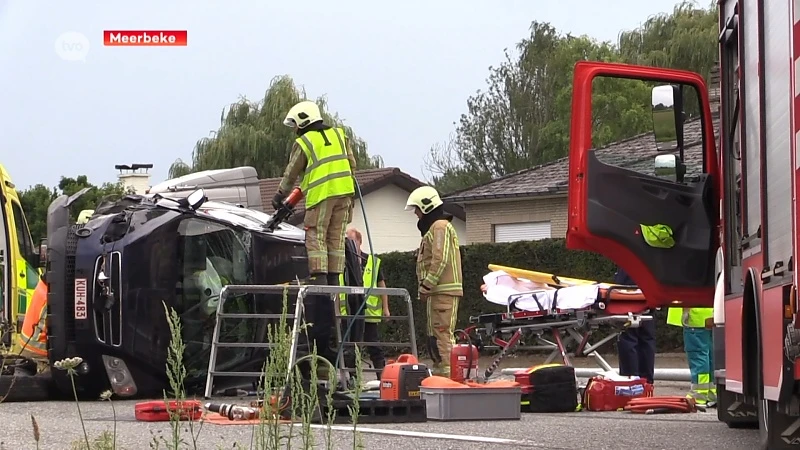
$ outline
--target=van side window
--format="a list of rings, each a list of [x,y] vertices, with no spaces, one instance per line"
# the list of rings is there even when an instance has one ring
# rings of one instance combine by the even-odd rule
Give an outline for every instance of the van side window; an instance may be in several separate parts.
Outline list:
[[[30,260],[34,253],[34,249],[33,242],[20,205],[12,200],[12,207],[18,244],[23,257],[31,264]]]

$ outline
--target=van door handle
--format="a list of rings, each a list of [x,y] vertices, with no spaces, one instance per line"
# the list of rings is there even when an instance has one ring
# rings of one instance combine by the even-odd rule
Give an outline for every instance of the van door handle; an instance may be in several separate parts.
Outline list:
[[[25,278],[25,272],[21,272],[20,275],[21,278]]]

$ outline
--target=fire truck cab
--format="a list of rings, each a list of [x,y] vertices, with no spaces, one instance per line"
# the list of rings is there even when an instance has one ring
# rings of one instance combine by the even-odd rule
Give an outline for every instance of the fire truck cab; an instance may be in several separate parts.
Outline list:
[[[796,201],[800,168],[800,86],[796,71],[800,49],[800,3],[796,0],[719,0],[719,89],[709,89],[703,76],[687,71],[608,63],[580,62],[575,66],[571,121],[567,247],[601,252],[627,271],[638,283],[652,307],[714,307],[714,361],[718,390],[718,418],[731,427],[758,427],[763,448],[800,448],[800,323],[796,298],[798,281],[794,258],[800,221]],[[592,142],[597,116],[593,116],[593,89],[597,89],[597,80],[609,77],[648,85],[652,95],[653,131],[652,149],[643,150],[650,164],[650,172],[615,166],[601,160]],[[661,226],[672,236],[672,246],[654,246],[643,237],[646,226]],[[710,106],[718,95],[719,105]]]

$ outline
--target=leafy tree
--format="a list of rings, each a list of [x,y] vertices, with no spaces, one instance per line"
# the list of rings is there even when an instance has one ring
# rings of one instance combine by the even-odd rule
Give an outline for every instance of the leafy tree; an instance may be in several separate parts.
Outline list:
[[[227,111],[222,111],[220,128],[210,136],[197,141],[192,156],[191,164],[178,160],[170,167],[169,176],[173,178],[197,171],[236,167],[246,165],[255,167],[260,178],[278,177],[282,175],[289,158],[292,143],[295,138],[291,129],[282,124],[285,114],[293,105],[307,97],[304,89],[298,89],[290,77],[283,76],[273,79],[261,102],[252,102],[244,98],[230,105]],[[384,164],[379,156],[371,157],[368,153],[366,143],[354,133],[352,129],[344,124],[337,114],[327,111],[327,100],[323,97],[316,100],[322,111],[326,122],[331,125],[342,126],[351,140],[351,147],[355,155],[359,168],[371,168],[380,167]]]
[[[618,50],[626,63],[687,70],[697,72],[707,79],[719,56],[718,37],[718,13],[716,1],[711,1],[706,9],[698,8],[696,2],[685,1],[676,5],[671,14],[660,14],[649,17],[640,27],[633,30],[621,32],[618,39]]]
[[[50,204],[58,195],[58,191],[54,188],[49,188],[42,184],[37,184],[25,190],[18,191],[22,208],[26,217],[30,232],[35,243],[37,243],[46,236],[46,229],[47,209]]]
[[[85,209],[94,209],[101,200],[105,198],[121,196],[127,192],[121,183],[105,183],[100,186],[96,186],[90,183],[85,175],[81,175],[75,178],[67,177],[61,177],[57,188],[49,188],[42,184],[38,184],[25,190],[18,191],[20,201],[35,243],[46,236],[47,210],[51,202],[61,194],[72,195],[84,188],[89,187],[90,189],[70,207],[72,219],[76,219],[79,212]]]
[[[687,69],[708,75],[717,58],[717,12],[714,4],[705,9],[697,8],[694,3],[685,2],[676,6],[672,13],[653,16],[637,29],[620,33],[618,43],[599,42],[586,36],[562,35],[548,23],[532,22],[530,35],[516,45],[517,55],[512,57],[507,50],[505,61],[497,67],[490,67],[486,91],[479,91],[467,100],[467,112],[461,116],[452,139],[447,143],[433,146],[426,158],[426,167],[433,174],[432,181],[445,194],[563,157],[568,155],[574,64],[582,60],[631,63]],[[598,147],[648,131],[652,131],[653,123],[650,107],[650,84],[631,80],[602,78],[595,80],[593,87],[593,145]],[[695,103],[687,102],[687,112],[690,116]]]

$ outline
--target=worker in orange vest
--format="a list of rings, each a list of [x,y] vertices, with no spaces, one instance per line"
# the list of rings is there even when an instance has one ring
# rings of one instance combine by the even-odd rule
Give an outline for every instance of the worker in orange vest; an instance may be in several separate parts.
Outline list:
[[[48,290],[45,281],[40,278],[34,291],[29,308],[26,312],[21,331],[18,336],[18,340],[24,354],[35,357],[48,357],[46,323]]]

